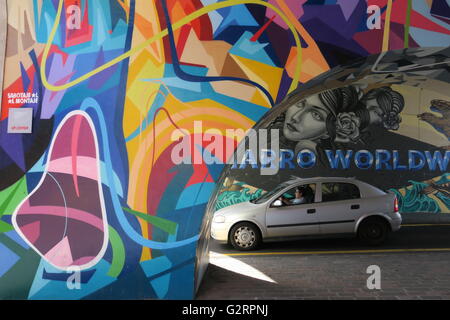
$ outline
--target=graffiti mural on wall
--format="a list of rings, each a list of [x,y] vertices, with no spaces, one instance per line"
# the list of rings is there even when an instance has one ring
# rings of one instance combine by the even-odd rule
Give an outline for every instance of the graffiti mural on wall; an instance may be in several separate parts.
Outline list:
[[[341,68],[319,77],[303,92],[299,89],[263,119],[255,128],[279,131],[279,139],[270,141],[271,147],[267,152],[270,156],[253,161],[257,157],[244,155],[242,163],[230,165],[226,173],[227,179],[240,181],[260,190],[270,190],[293,175],[301,177],[328,176],[353,176],[387,190],[397,193],[401,212],[446,213],[450,212],[450,201],[448,189],[448,167],[450,160],[447,114],[449,110],[448,94],[450,87],[450,75],[448,68],[450,61],[450,48],[431,48],[427,49],[411,49],[404,51],[394,51],[354,63],[347,68]],[[277,160],[279,169],[263,177],[261,168],[275,165]],[[272,155],[279,152],[279,161]]]
[[[22,0],[8,2],[8,36],[0,124],[0,298],[40,299],[149,298],[173,299],[192,298],[196,285],[195,272],[200,262],[196,257],[196,250],[205,236],[200,233],[206,205],[224,165],[174,165],[169,158],[174,145],[170,138],[173,131],[184,127],[193,138],[204,133],[194,133],[193,120],[202,120],[203,130],[249,129],[290,92],[329,69],[386,49],[409,47],[438,46],[449,42],[448,19],[436,0],[414,2],[410,10],[400,1],[346,1],[174,0],[152,1],[130,0]],[[33,108],[32,134],[7,134],[10,108]],[[385,130],[384,124],[395,126],[396,117],[390,113],[401,113],[403,124],[406,118],[400,106],[386,110],[380,105],[372,110],[380,116],[378,126]],[[241,180],[249,191],[225,198],[230,204],[262,192],[251,181]],[[423,123],[427,122],[434,131],[445,132],[437,119],[422,113]],[[195,157],[208,147],[206,143],[195,146],[187,157]],[[379,7],[379,16],[368,13],[368,6]],[[212,154],[223,163],[231,154]],[[391,11],[390,20],[385,17],[387,8]],[[374,19],[374,29],[367,22]],[[445,97],[434,97],[439,100],[448,101]]]

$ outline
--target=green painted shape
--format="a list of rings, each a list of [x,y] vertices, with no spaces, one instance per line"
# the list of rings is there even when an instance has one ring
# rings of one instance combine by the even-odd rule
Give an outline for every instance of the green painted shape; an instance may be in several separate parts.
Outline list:
[[[409,39],[410,25],[412,6],[412,0],[408,0],[407,7],[406,18],[404,28],[404,48],[409,48]]]
[[[111,266],[107,274],[112,277],[117,278],[120,274],[125,264],[125,248],[123,244],[122,240],[120,236],[115,229],[109,226],[109,240],[111,244],[113,253],[112,258]]]
[[[19,256],[20,258],[13,267],[4,274],[0,279],[0,300],[25,300],[27,299],[39,265],[41,258],[33,249],[25,249],[8,237],[3,234],[0,234],[0,242]]]
[[[8,232],[14,230],[14,227],[11,225],[5,222],[0,220],[0,233],[3,233]]]
[[[173,235],[176,234],[177,227],[177,223],[171,221],[166,219],[155,216],[150,215],[143,213],[127,208],[122,208],[127,212],[128,212],[135,215],[153,225],[168,233]]]
[[[28,194],[28,192],[26,184],[26,180],[25,176],[13,185],[6,189],[0,192],[0,217],[4,215],[10,215],[16,208],[19,204]]]

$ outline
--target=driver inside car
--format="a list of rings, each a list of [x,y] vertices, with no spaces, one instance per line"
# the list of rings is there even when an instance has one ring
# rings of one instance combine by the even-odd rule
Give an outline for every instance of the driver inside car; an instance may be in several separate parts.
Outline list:
[[[284,205],[294,205],[306,203],[306,200],[303,195],[304,191],[302,189],[298,188],[296,188],[295,193],[295,197],[292,199],[288,199],[283,196],[280,196],[279,199],[280,200],[282,201]]]

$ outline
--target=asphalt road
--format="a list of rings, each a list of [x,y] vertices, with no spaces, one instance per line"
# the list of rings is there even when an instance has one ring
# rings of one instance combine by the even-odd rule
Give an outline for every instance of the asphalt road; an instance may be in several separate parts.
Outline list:
[[[396,299],[420,300],[429,299],[441,299],[450,300],[450,224],[438,225],[404,225],[399,231],[392,233],[383,246],[369,247],[361,245],[356,238],[334,239],[314,239],[270,243],[266,243],[258,250],[247,252],[236,251],[232,247],[220,244],[212,240],[210,244],[210,263],[197,294],[197,300],[239,300],[280,299],[284,300],[323,299]],[[370,290],[367,285],[368,278],[367,267],[377,265],[381,271],[381,289]]]
[[[357,252],[361,250],[393,250],[430,249],[437,249],[448,248],[450,251],[450,224],[408,224],[403,226],[399,231],[391,233],[388,239],[383,245],[374,247],[366,246],[359,243],[358,239],[354,238],[338,238],[316,239],[305,239],[293,241],[289,241],[265,243],[257,250],[248,252],[237,251],[233,247],[219,243],[212,239],[210,243],[210,251],[219,253],[236,255],[237,254],[254,255],[270,253],[309,252],[325,251],[353,251]]]

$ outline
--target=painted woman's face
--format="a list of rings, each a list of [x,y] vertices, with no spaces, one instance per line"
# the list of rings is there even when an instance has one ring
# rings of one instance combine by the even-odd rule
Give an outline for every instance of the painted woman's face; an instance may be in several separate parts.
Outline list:
[[[370,118],[370,123],[373,124],[381,124],[383,121],[383,112],[381,108],[380,108],[376,99],[366,100],[366,107],[369,112]]]
[[[285,120],[283,130],[284,135],[287,139],[295,141],[306,140],[314,140],[325,135],[326,133],[326,119],[329,113],[327,109],[319,99],[318,94],[307,98],[290,107],[286,112]]]

